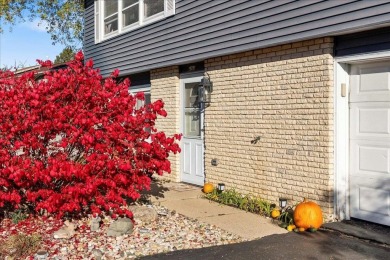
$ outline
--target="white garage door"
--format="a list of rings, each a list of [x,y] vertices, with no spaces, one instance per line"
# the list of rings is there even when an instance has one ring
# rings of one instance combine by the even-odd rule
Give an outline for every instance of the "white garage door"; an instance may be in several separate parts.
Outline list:
[[[385,62],[380,62],[352,65],[351,69],[350,118],[350,216],[357,218],[390,226],[390,61]]]

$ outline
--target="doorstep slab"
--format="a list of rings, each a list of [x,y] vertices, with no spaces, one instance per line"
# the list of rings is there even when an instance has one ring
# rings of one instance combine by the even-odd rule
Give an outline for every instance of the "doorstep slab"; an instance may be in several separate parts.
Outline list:
[[[154,182],[151,186],[151,191],[143,191],[142,194],[148,198],[152,202],[159,202],[169,200],[179,200],[191,198],[200,198],[205,195],[202,191],[201,187],[180,183],[168,182],[164,183],[158,182]]]
[[[172,201],[184,200],[193,199],[202,199],[203,193],[199,190],[191,190],[179,191],[173,190],[169,190],[158,196],[151,195],[150,198],[151,202],[153,202]]]

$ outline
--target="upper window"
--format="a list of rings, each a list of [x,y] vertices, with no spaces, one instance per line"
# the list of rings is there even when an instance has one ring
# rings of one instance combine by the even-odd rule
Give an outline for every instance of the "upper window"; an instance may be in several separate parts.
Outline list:
[[[121,33],[124,32],[135,29],[141,26],[164,18],[173,15],[175,12],[175,0],[99,0],[95,0],[95,41],[98,42]]]

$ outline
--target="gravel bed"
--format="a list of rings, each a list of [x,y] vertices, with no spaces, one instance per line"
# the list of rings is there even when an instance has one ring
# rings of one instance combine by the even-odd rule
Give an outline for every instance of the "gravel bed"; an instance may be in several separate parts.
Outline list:
[[[23,224],[15,225],[11,224],[9,220],[3,220],[2,227],[0,230],[0,241],[6,239],[9,235],[21,232],[26,233],[37,233],[41,235],[43,240],[41,248],[46,251],[49,255],[47,259],[117,259],[134,259],[138,257],[177,250],[198,248],[242,242],[243,238],[225,231],[215,226],[203,223],[197,220],[188,218],[175,212],[172,212],[160,206],[153,205],[157,212],[165,212],[166,214],[158,216],[157,220],[147,224],[136,222],[132,234],[115,237],[108,237],[106,234],[109,224],[113,221],[109,218],[105,218],[99,230],[95,232],[91,231],[89,225],[89,219],[76,221],[79,227],[75,235],[69,239],[53,239],[53,232],[63,225],[55,220],[51,219],[37,220],[32,224],[27,225]],[[32,256],[25,259],[33,259]]]

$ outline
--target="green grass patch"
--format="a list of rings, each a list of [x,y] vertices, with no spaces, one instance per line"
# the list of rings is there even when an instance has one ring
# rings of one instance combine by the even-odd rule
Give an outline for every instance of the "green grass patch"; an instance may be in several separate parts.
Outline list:
[[[240,193],[233,189],[228,189],[222,192],[218,192],[216,188],[212,192],[204,195],[205,198],[222,204],[232,206],[250,212],[258,214],[265,216],[270,216],[270,213],[275,206],[275,204],[272,204],[259,197],[250,194],[244,195]]]

